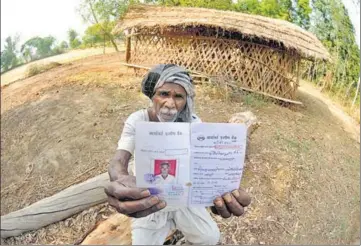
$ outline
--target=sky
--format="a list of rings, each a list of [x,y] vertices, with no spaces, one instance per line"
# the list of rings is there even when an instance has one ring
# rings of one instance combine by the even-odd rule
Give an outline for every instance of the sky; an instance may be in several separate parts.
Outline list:
[[[88,25],[83,22],[82,18],[76,13],[75,9],[79,4],[81,0],[1,0],[1,49],[3,49],[4,41],[6,37],[18,34],[20,35],[20,44],[35,36],[43,36],[53,35],[58,41],[67,40],[67,31],[70,27],[74,29],[82,35]],[[342,0],[349,12],[351,19],[356,31],[356,37],[359,47],[360,45],[360,9],[356,8],[353,2],[355,0]]]
[[[3,42],[7,36],[12,36],[17,33],[20,34],[20,44],[35,36],[42,36],[42,37],[51,35],[55,37],[58,41],[67,40],[67,32],[69,28],[73,28],[79,33],[83,34],[87,26],[83,21],[81,17],[76,13],[75,9],[79,4],[81,0],[1,0],[1,50],[3,47]]]
[[[360,7],[355,7],[355,5],[353,2],[357,0],[342,0],[342,1],[347,9],[353,25],[355,29],[356,35],[356,41],[360,48]]]

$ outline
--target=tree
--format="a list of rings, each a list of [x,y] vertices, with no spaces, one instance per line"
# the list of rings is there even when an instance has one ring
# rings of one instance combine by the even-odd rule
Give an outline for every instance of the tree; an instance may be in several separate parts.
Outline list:
[[[74,29],[70,29],[69,28],[68,33],[69,44],[72,49],[78,48],[81,44],[81,43],[78,38],[78,34]]]
[[[83,42],[86,46],[90,46],[92,47],[97,43],[104,42],[102,43],[108,42],[110,41],[109,36],[107,36],[102,27],[101,24],[95,24],[91,26],[90,26],[86,29],[85,34],[83,37]],[[110,30],[107,31],[111,32],[111,29],[113,29],[115,22],[112,22],[112,25],[107,25],[107,26]]]
[[[295,1],[295,6],[296,4],[294,11],[295,12],[294,17],[294,23],[298,25],[307,30],[310,28],[310,14],[312,13],[312,9],[310,5],[310,0],[299,0]]]
[[[342,92],[345,96],[349,94],[350,90],[355,91],[359,77],[360,67],[359,69],[360,59],[359,48],[355,39],[355,31],[347,11],[341,0],[312,0],[312,6],[313,10],[311,16],[311,25],[310,30],[314,33],[328,49],[332,56],[334,62],[329,64],[328,65],[328,69],[333,72],[333,76],[330,90],[340,95]]]
[[[174,6],[193,7],[199,7],[216,9],[225,10],[231,10],[232,8],[232,0],[164,0],[162,1],[158,1],[158,5],[159,4],[167,6]]]
[[[77,9],[77,11],[82,17],[84,21],[89,23],[93,25],[97,24],[101,29],[103,34],[112,44],[116,51],[118,51],[117,45],[115,41],[116,37],[111,33],[116,21],[124,14],[130,4],[138,3],[138,1],[125,0],[121,1],[117,0],[82,0],[81,4]]]
[[[261,13],[260,6],[260,2],[257,0],[238,0],[237,3],[234,4],[234,10],[238,12],[240,12],[252,14],[259,14]]]
[[[66,41],[62,41],[59,46],[60,48],[64,49],[68,49],[69,47],[68,43]]]
[[[4,49],[1,53],[1,70],[3,71],[7,71],[10,69],[15,67],[19,62],[19,60],[17,56],[17,49],[16,47],[19,41],[19,37],[17,34],[14,38],[10,36],[5,39]]]
[[[29,62],[33,60],[34,58],[34,53],[30,47],[26,46],[27,47],[22,48],[21,52],[23,57],[25,61],[25,62]]]
[[[292,4],[292,0],[260,0],[262,1],[256,0],[239,0],[232,6],[235,11],[253,14],[261,15],[269,17],[281,19],[289,21],[292,21],[292,16],[293,9]]]
[[[21,47],[21,52],[23,56],[26,61],[47,57],[55,54],[54,50],[53,50],[55,43],[56,39],[54,37],[50,36],[44,37],[44,38],[36,36],[26,41]]]

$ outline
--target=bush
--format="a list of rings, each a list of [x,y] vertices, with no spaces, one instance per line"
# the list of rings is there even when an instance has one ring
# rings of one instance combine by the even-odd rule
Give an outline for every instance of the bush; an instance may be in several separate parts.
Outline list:
[[[50,63],[42,65],[34,64],[30,65],[26,73],[26,77],[30,77],[44,72],[56,67],[60,66],[63,64],[56,62],[50,62]]]

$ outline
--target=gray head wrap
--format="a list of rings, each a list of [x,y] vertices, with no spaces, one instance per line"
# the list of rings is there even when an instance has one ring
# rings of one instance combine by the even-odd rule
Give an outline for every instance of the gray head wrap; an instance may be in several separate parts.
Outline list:
[[[194,89],[192,83],[192,79],[187,71],[183,68],[179,66],[172,64],[161,64],[154,67],[149,71],[145,77],[142,82],[142,92],[151,99],[153,96],[157,88],[161,87],[165,83],[174,83],[179,85],[183,87],[187,94],[186,104],[184,109],[179,113],[178,120],[185,122],[191,122],[193,109]]]

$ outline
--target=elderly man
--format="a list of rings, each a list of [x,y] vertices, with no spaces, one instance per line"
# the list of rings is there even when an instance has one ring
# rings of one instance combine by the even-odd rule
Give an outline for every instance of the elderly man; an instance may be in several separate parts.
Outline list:
[[[155,176],[155,184],[174,184],[175,182],[175,177],[173,175],[169,174],[169,163],[165,162],[161,163],[161,174]]]
[[[218,228],[206,208],[192,207],[171,207],[161,200],[148,189],[136,188],[135,177],[128,173],[128,163],[134,152],[135,144],[135,123],[140,121],[163,122],[200,122],[200,120],[193,112],[194,91],[191,78],[186,70],[173,64],[162,64],[152,68],[142,81],[142,92],[152,100],[152,107],[135,112],[126,120],[116,153],[109,166],[110,183],[105,190],[110,205],[116,208],[118,212],[132,217],[132,245],[162,245],[169,231],[176,228],[182,231],[188,243],[195,244],[214,245],[219,241],[220,233]],[[226,218],[243,215],[244,207],[250,205],[250,196],[242,188],[227,193],[215,198],[212,212]]]

